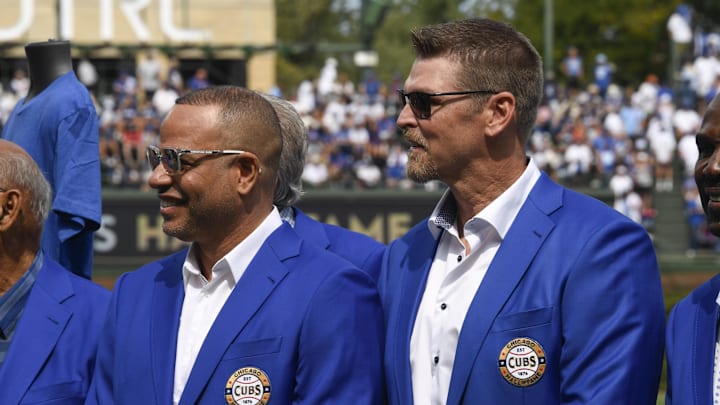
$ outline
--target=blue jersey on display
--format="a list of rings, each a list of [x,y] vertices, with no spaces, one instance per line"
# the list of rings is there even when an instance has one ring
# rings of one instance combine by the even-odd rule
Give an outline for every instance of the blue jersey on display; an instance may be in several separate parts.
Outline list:
[[[54,193],[52,208],[43,230],[42,247],[45,253],[79,275],[90,278],[92,270],[93,242],[93,232],[99,228],[101,221],[101,178],[98,139],[98,117],[88,91],[71,70],[58,78],[40,93],[26,102],[22,98],[15,107],[2,131],[2,137],[19,145],[33,157],[51,185]]]

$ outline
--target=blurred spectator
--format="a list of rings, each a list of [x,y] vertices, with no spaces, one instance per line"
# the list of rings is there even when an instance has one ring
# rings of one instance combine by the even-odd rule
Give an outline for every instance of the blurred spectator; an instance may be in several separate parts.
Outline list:
[[[13,109],[17,103],[19,99],[13,92],[2,92],[2,86],[0,83],[0,130],[7,121]]]
[[[282,98],[283,96],[281,88],[277,85],[276,84],[272,86],[271,86],[267,93],[272,96],[279,98]]]
[[[673,191],[673,161],[676,145],[676,139],[672,127],[659,116],[659,114],[655,114],[650,119],[648,125],[647,133],[650,149],[654,156],[655,164],[655,190],[662,192]]]
[[[208,72],[205,68],[201,67],[196,69],[194,75],[188,80],[187,87],[188,90],[191,91],[202,89],[210,86],[209,75],[208,77]]]
[[[171,88],[181,95],[185,92],[184,79],[180,70],[180,64],[179,60],[175,57],[170,57],[168,63],[168,68],[166,76],[166,81]]]
[[[676,7],[675,11],[669,18],[667,24],[667,28],[671,41],[671,56],[672,72],[677,72],[678,68],[678,62],[687,56],[693,37],[690,9],[686,4],[681,4]]]
[[[545,75],[543,94],[544,100],[545,98],[545,103],[555,102],[559,97],[559,86],[557,82],[555,73],[552,71],[548,71]]]
[[[343,95],[348,97],[352,97],[356,94],[356,89],[354,84],[348,77],[347,73],[341,72],[338,75],[338,80],[333,87],[333,93]]]
[[[706,49],[701,51],[701,55],[696,58],[693,64],[693,72],[695,77],[696,89],[696,95],[699,102],[699,112],[701,115],[704,111],[706,97],[715,83],[716,78],[720,73],[720,63],[714,51]]]
[[[309,154],[303,170],[302,177],[303,183],[313,188],[318,188],[326,186],[329,179],[329,173],[327,165],[320,154],[317,153],[313,154]]]
[[[311,79],[304,79],[299,85],[297,90],[296,101],[295,106],[299,113],[304,114],[309,114],[314,110],[316,106],[315,91],[313,83]]]
[[[613,207],[619,212],[638,223],[643,223],[643,202],[641,197],[635,190],[636,186],[633,179],[628,171],[627,167],[623,164],[618,164],[615,169],[615,172],[609,180],[609,187],[614,195]]]
[[[578,50],[576,47],[572,46],[567,49],[567,54],[563,60],[561,67],[566,79],[568,89],[573,92],[578,91],[582,88],[584,75],[583,69],[583,62]]]
[[[652,230],[654,223],[654,219],[655,213],[653,201],[653,189],[655,173],[654,163],[650,154],[643,150],[634,152],[633,163],[630,173],[635,186],[635,190],[641,199],[642,203],[642,209],[641,211],[644,225],[648,230]]]
[[[365,145],[368,145],[370,141],[370,134],[365,124],[365,122],[358,119],[353,120],[352,118],[347,118],[349,127],[348,132],[348,139],[349,143],[353,145],[353,150],[363,152]]]
[[[136,172],[132,177],[137,180],[136,176],[141,164],[144,164],[144,160],[145,146],[143,140],[143,131],[140,125],[141,120],[137,118],[129,118],[118,123],[117,128],[122,136],[122,142],[123,160],[129,172]],[[136,181],[131,182],[136,184]]]
[[[659,88],[658,79],[655,74],[648,74],[643,82],[639,85],[638,90],[635,96],[637,103],[644,112],[648,115],[655,113],[657,108]]]
[[[684,4],[679,4],[674,13],[672,13],[667,23],[667,28],[673,43],[685,48],[692,40],[691,16],[689,7]],[[678,55],[683,55],[681,51]]]
[[[609,62],[607,57],[604,53],[600,53],[595,57],[594,76],[594,82],[598,87],[599,93],[602,98],[605,98],[608,88],[612,82],[615,66]]]
[[[338,64],[337,59],[330,57],[325,60],[325,63],[321,70],[317,83],[317,95],[323,103],[329,95],[334,92],[338,74],[337,69]]]
[[[407,149],[397,142],[390,149],[386,162],[386,170],[385,174],[387,187],[393,189],[408,189],[412,187],[411,182],[406,177],[406,168],[408,160]]]
[[[644,121],[647,115],[640,107],[637,96],[635,98],[631,88],[624,100],[619,112],[620,119],[622,120],[623,126],[628,137],[635,143],[635,141],[644,135]]]
[[[27,75],[26,71],[23,69],[16,69],[10,82],[10,87],[11,91],[15,94],[18,99],[26,97],[28,93],[30,86],[30,80]]]
[[[174,105],[176,100],[180,95],[170,84],[169,82],[163,82],[158,90],[154,94],[151,100],[153,106],[157,111],[158,115],[162,118],[165,116]]]
[[[377,187],[381,186],[382,178],[382,171],[373,161],[371,157],[366,153],[362,158],[353,164],[353,170],[358,181],[359,189],[377,188]]]
[[[694,175],[694,170],[698,155],[698,151],[695,139],[695,135],[699,129],[701,124],[701,116],[692,107],[688,100],[683,100],[680,107],[675,112],[673,116],[673,124],[675,135],[678,140],[677,148],[678,154],[683,164],[683,173],[684,179],[692,179]]]
[[[155,49],[150,48],[144,54],[144,58],[140,58],[136,70],[136,74],[139,84],[140,89],[144,92],[144,98],[148,100],[152,100],[155,93],[161,86],[161,75],[163,67],[157,58]]]
[[[97,84],[99,80],[99,75],[96,68],[93,64],[87,57],[83,57],[78,63],[77,68],[77,74],[78,80],[82,83],[87,87],[91,94],[96,95],[97,89]]]
[[[378,96],[382,87],[380,82],[377,78],[374,72],[370,71],[365,73],[365,78],[362,83],[365,93],[367,96],[370,103],[374,103]]]
[[[597,165],[597,169],[600,176],[599,179],[602,183],[603,186],[607,186],[610,178],[615,171],[615,167],[617,159],[616,149],[620,145],[616,145],[618,139],[605,128],[598,128],[597,135],[592,142],[592,147],[596,153],[595,161]]]
[[[625,210],[624,214],[629,218],[639,224],[645,225],[645,220],[643,210],[643,202],[641,197],[635,190],[631,190],[625,197]]]
[[[118,76],[112,84],[113,94],[115,98],[115,104],[119,106],[122,105],[134,105],[137,92],[137,79],[126,69],[121,69]]]
[[[567,183],[572,185],[589,184],[591,177],[591,172],[595,159],[593,149],[588,142],[584,128],[580,127],[576,124],[572,136],[572,143],[567,146],[564,155],[565,166],[563,178]]]

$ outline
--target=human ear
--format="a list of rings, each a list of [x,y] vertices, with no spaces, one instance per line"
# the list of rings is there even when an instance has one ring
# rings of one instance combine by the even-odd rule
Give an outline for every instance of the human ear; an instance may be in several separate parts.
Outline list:
[[[238,172],[238,192],[242,195],[248,194],[260,180],[261,176],[265,174],[258,156],[252,153],[246,152],[246,153],[235,158],[235,167]]]
[[[509,92],[501,92],[492,96],[491,96],[487,103],[486,110],[490,110],[490,117],[487,122],[486,127],[487,135],[494,136],[503,132],[510,124],[515,116],[516,106],[516,101],[514,95]]]
[[[0,231],[8,229],[15,221],[19,214],[22,200],[20,192],[15,189],[10,189],[3,193],[0,193]]]

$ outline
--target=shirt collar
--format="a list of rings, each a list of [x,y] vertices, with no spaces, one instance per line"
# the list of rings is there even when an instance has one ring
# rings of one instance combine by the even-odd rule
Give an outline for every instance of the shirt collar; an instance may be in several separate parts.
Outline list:
[[[213,280],[228,271],[232,274],[233,281],[236,283],[244,273],[246,269],[266,240],[276,229],[282,225],[282,220],[276,207],[273,207],[272,211],[255,230],[217,262],[212,266]],[[201,276],[200,268],[195,255],[195,244],[193,243],[188,252],[183,267],[183,280],[186,287],[191,276]]]
[[[512,185],[480,212],[468,221],[467,225],[478,219],[488,223],[495,228],[500,237],[504,238],[526,199],[540,176],[540,171],[532,159],[530,158],[524,172]],[[443,195],[428,220],[428,227],[434,238],[437,238],[442,230],[448,230],[456,227],[457,207],[455,197],[448,188]]]
[[[292,227],[295,228],[296,217],[295,212],[292,206],[285,206],[280,211],[281,220],[287,223]]]
[[[43,267],[44,257],[42,251],[38,251],[33,261],[22,277],[4,294],[0,298],[0,338],[5,339],[9,338],[12,334],[26,303],[39,271]]]

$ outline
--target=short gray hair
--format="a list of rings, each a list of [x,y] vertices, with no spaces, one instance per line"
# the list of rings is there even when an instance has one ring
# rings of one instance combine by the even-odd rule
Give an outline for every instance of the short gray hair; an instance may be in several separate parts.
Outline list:
[[[0,187],[7,188],[20,188],[28,192],[31,196],[29,204],[31,210],[39,226],[42,227],[48,216],[52,201],[52,188],[35,162],[30,158],[19,153],[5,152],[0,152],[0,183]]]
[[[289,101],[266,94],[261,94],[274,108],[279,120],[283,142],[278,171],[278,182],[275,189],[274,198],[274,203],[281,208],[291,206],[301,199],[304,193],[301,178],[304,167],[305,157],[308,147],[308,130],[298,112]]]

